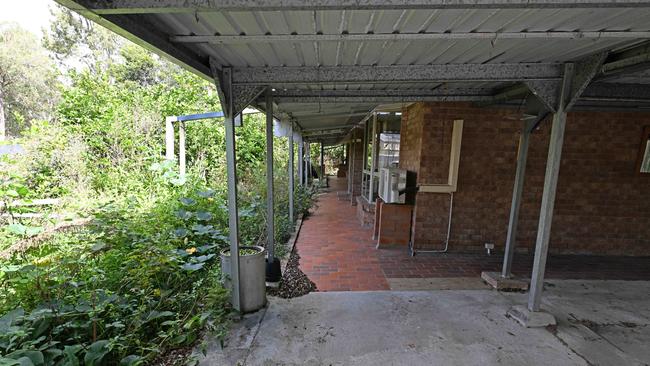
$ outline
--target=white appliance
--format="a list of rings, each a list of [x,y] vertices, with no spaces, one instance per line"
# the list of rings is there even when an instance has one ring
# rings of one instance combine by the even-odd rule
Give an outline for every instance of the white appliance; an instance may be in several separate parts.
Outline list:
[[[383,168],[380,170],[379,185],[379,197],[386,203],[404,203],[405,198],[404,194],[400,196],[400,191],[402,191],[406,188],[407,178],[407,170],[398,168]]]

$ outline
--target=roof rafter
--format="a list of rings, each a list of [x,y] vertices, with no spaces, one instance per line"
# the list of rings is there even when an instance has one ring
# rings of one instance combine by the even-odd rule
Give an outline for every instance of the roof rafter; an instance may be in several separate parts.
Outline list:
[[[337,113],[310,113],[300,114],[296,115],[296,118],[302,121],[307,120],[333,118],[346,117],[365,116],[368,112],[368,110],[361,110],[357,111],[353,111]]]
[[[449,90],[445,88],[438,88],[434,90],[396,90],[394,89],[384,90],[279,90],[274,92],[273,97],[279,104],[288,103],[376,103],[380,104],[389,103],[411,102],[424,101],[488,101],[492,99],[492,95],[491,90],[481,89],[462,89],[456,88]]]
[[[417,82],[490,81],[556,80],[561,77],[561,64],[527,63],[518,64],[460,64],[426,65],[372,66],[294,67],[255,67],[233,68],[233,84],[260,85],[322,83],[333,84],[342,83],[400,83]]]
[[[575,0],[571,1],[563,0],[395,0],[391,1],[377,0],[275,0],[263,2],[256,0],[108,0],[78,0],[97,14],[171,13],[186,13],[218,11],[270,11],[293,10],[380,10],[403,9],[513,9],[534,8],[623,8],[644,7],[648,6],[647,0]]]
[[[342,135],[348,132],[351,125],[346,128],[327,129],[313,130],[307,131],[303,133],[303,136],[308,137],[318,136],[331,135]]]
[[[279,105],[291,103],[369,103],[374,104],[427,101],[468,101],[479,102],[479,105],[489,105],[525,97],[530,91],[525,84],[515,84],[495,93],[486,89],[457,89],[459,88],[413,91],[415,90],[324,90],[320,91],[304,90],[278,90],[273,93],[273,98]],[[650,86],[639,84],[619,84],[598,82],[589,85],[579,99],[592,100],[610,100],[614,101],[641,100],[650,102]]]
[[[596,82],[588,86],[581,96],[582,99],[600,100],[604,100],[608,98],[613,101],[639,100],[643,100],[650,103],[650,85],[642,84],[626,84],[608,83]]]
[[[584,32],[578,31],[551,31],[547,32],[453,32],[431,33],[389,33],[371,34],[367,33],[321,34],[291,34],[269,35],[179,35],[170,37],[170,41],[176,43],[240,44],[280,42],[311,42],[315,41],[324,42],[353,41],[407,41],[432,40],[481,39],[492,41],[502,39],[534,40],[545,39],[604,39],[608,38],[625,39],[650,38],[650,31],[602,31],[594,32],[588,31]]]

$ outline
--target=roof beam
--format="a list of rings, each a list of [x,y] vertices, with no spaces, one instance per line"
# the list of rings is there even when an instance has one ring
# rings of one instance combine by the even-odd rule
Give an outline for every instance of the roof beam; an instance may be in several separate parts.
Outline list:
[[[330,114],[326,113],[320,113],[316,112],[314,113],[294,114],[299,121],[315,120],[333,118],[340,118],[360,116],[365,116],[369,111],[349,111],[351,112],[335,113]]]
[[[612,55],[602,67],[602,75],[597,79],[602,80],[610,80],[625,74],[644,70],[650,68],[650,43],[646,43]]]
[[[577,101],[597,101],[650,103],[650,86],[643,84],[623,84],[613,83],[595,82],[588,85],[584,91],[577,99]],[[527,89],[522,89],[518,86],[516,87],[508,88],[503,92],[495,95],[492,99],[485,103],[479,103],[478,105],[483,106],[525,97],[531,91]],[[548,85],[552,88],[548,90],[555,90],[555,86]],[[500,95],[507,96],[507,98],[499,98]]]
[[[351,125],[336,125],[338,126],[333,126],[323,127],[304,129],[303,132],[306,133],[312,132],[315,131],[336,130],[345,129],[348,129],[353,126]]]
[[[241,85],[304,84],[368,83],[373,84],[380,83],[439,82],[459,82],[545,80],[555,80],[561,78],[562,72],[560,64],[523,63],[519,64],[462,64],[428,65],[372,66],[298,67],[265,67],[233,68],[233,83]]]
[[[245,85],[232,85],[232,68],[226,67],[220,69],[214,58],[210,58],[210,64],[211,72],[214,78],[215,84],[218,88],[219,99],[222,105],[222,110],[227,111],[230,104],[233,108],[233,115],[237,116],[257,99],[265,90],[265,86]]]
[[[646,101],[650,96],[649,87],[641,85],[631,85],[626,87],[625,84],[609,84],[601,83],[614,76],[648,68],[650,64],[650,43],[644,43],[620,52],[611,54],[604,52],[592,55],[580,61],[577,66],[576,76],[583,81],[581,85],[575,85],[571,93],[573,101],[569,107],[578,99],[625,101],[636,101],[641,100]],[[533,80],[525,82],[530,89],[541,99],[550,111],[554,108],[549,104],[555,97],[560,81],[537,81]],[[524,96],[529,90],[516,87],[505,90],[506,92],[495,95],[493,102],[504,101]],[[592,81],[601,81],[595,85],[588,85]],[[575,95],[585,94],[577,99]]]
[[[589,85],[579,98],[589,100],[602,100],[609,99],[613,101],[635,101],[642,100],[650,103],[650,85],[640,84],[624,84],[595,82]]]
[[[526,84],[530,90],[539,100],[544,106],[548,110],[554,113],[556,112],[558,101],[559,91],[562,85],[562,82],[557,80],[551,81],[527,81]]]
[[[290,103],[368,103],[373,104],[396,103],[426,101],[487,101],[492,99],[491,90],[479,89],[455,89],[447,90],[443,88],[439,88],[435,90],[318,90],[314,91],[310,90],[286,90],[274,92],[274,98],[279,104]]]
[[[584,91],[600,71],[604,61],[607,56],[608,52],[601,52],[601,53],[593,55],[582,60],[576,64],[576,69],[566,103],[566,110],[570,110]]]
[[[287,96],[275,98],[279,104],[298,103],[359,103],[380,104],[389,103],[412,102],[432,102],[436,101],[459,102],[469,101],[476,102],[487,102],[493,99],[489,96],[445,95],[447,96],[414,96],[392,97],[386,97],[378,96],[374,97],[350,96],[339,97],[325,96]]]
[[[272,11],[295,10],[365,10],[418,9],[519,9],[542,8],[625,8],[648,7],[648,0],[575,0],[571,1],[563,0],[395,0],[391,1],[379,0],[273,0],[269,1],[249,0],[105,0],[77,0],[78,4],[82,4],[98,14],[169,13],[185,13],[227,11]]]
[[[350,41],[404,41],[435,40],[480,39],[493,41],[503,39],[536,40],[543,39],[595,39],[616,38],[629,39],[650,38],[650,31],[607,31],[591,32],[569,31],[550,31],[548,32],[454,32],[432,33],[396,33],[370,34],[366,33],[342,34],[292,34],[270,35],[179,35],[170,37],[170,41],[176,43],[238,44],[284,42],[311,42],[316,41],[327,42]]]
[[[478,104],[480,106],[485,106],[507,101],[515,98],[523,97],[530,92],[528,87],[524,84],[516,84],[503,89],[495,94],[483,100],[480,100]]]
[[[586,58],[576,63],[566,63],[564,72],[565,76],[561,82],[555,81],[527,81],[526,84],[539,100],[543,103],[546,108],[554,113],[557,111],[569,111],[575,104],[601,68],[608,52],[602,52]]]
[[[347,127],[349,128],[328,129],[314,130],[308,131],[303,134],[303,136],[308,137],[322,136],[329,135],[342,135],[346,134],[351,126]]]
[[[399,98],[424,97],[435,97],[452,95],[473,96],[492,96],[492,88],[452,88],[448,85],[435,88],[427,89],[408,89],[402,90],[398,89],[376,90],[378,89],[360,90],[341,89],[333,90],[309,90],[293,89],[281,90],[279,89],[274,91],[274,98],[291,97],[337,97],[341,98],[354,97],[377,97],[381,96]]]

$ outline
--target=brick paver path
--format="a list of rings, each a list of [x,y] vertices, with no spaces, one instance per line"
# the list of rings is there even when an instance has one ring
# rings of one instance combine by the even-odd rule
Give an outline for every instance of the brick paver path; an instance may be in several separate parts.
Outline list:
[[[386,278],[432,278],[455,277],[479,277],[482,271],[501,271],[502,255],[488,256],[483,253],[420,254],[413,257],[409,256],[406,248],[389,248],[375,249],[371,228],[362,228],[356,216],[356,208],[350,205],[349,201],[338,201],[336,192],[345,190],[345,179],[331,179],[331,191],[318,196],[318,207],[313,214],[304,221],[296,245],[300,257],[300,268],[316,284],[319,291],[355,291],[388,290],[389,286]],[[650,257],[631,257],[562,255],[549,257],[547,262],[546,277],[561,279],[591,279],[650,280]],[[522,276],[530,277],[533,259],[531,255],[517,254],[513,261],[513,273]]]
[[[409,257],[403,250],[383,249],[378,252],[382,269],[387,278],[431,278],[454,277],[471,277],[480,276],[481,271],[501,271],[503,256],[499,255],[488,256],[482,253],[419,254],[414,257]],[[549,255],[545,276],[550,279],[579,279],[622,280],[650,280],[650,257],[597,256],[593,255]],[[523,277],[530,277],[532,269],[533,255],[517,254],[513,260],[513,274]]]
[[[356,217],[356,209],[346,201],[338,201],[336,192],[344,189],[345,180],[330,179],[331,188],[330,192],[320,195],[317,203],[318,207],[314,213],[304,221],[296,244],[300,259],[300,268],[311,280],[315,282],[319,291],[380,290],[388,290],[389,286],[381,269],[378,254],[371,239],[372,235],[371,229],[361,227]]]

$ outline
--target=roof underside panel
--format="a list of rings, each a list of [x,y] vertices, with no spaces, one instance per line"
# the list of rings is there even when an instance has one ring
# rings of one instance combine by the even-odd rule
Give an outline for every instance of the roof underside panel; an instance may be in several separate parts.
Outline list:
[[[303,130],[327,129],[342,128],[349,125],[358,123],[365,115],[376,106],[372,104],[349,104],[345,103],[341,104],[331,103],[287,103],[282,107],[292,111],[292,114],[296,119]]]
[[[290,82],[283,75],[296,71],[296,67],[352,69],[356,72],[362,67],[441,65],[475,64],[556,64],[580,60],[603,51],[618,52],[650,40],[650,3],[630,0],[609,1],[605,0],[553,2],[531,1],[493,0],[504,6],[498,9],[490,0],[471,2],[350,1],[334,7],[336,1],[298,2],[294,1],[144,0],[56,0],[69,7],[80,7],[86,15],[96,20],[112,22],[116,31],[125,31],[187,65],[189,59],[207,65],[210,58],[219,68],[230,67],[234,70],[250,68],[267,68],[275,77],[250,85],[273,87],[281,111],[293,117],[304,131],[338,130],[326,136],[329,141],[343,127],[356,125],[367,113],[386,101],[399,105],[413,101],[414,96],[436,100],[450,96],[459,100],[474,95],[478,101],[522,87],[521,79],[504,77],[504,73],[498,78],[438,78],[440,72],[424,80],[419,70],[415,77],[403,78],[384,75],[382,79],[338,78],[323,79],[319,76]],[[599,80],[603,83],[649,85],[650,46],[634,55],[643,67],[631,69],[627,64],[625,74],[613,69]],[[208,77],[210,68],[189,66]],[[146,29],[136,29],[139,19]],[[174,55],[174,46],[183,51]],[[277,4],[290,5],[292,11]],[[457,80],[484,80],[467,82]]]
[[[294,33],[298,34],[383,33],[396,33],[489,32],[524,32],[567,31],[628,31],[647,30],[647,21],[650,11],[647,7],[634,9],[527,9],[435,10],[400,10],[280,11],[258,12],[214,12],[159,14],[154,15],[163,19],[176,18],[189,27],[194,34],[247,35],[286,34]]]
[[[447,10],[370,10],[235,12],[211,12],[191,14],[151,14],[169,35],[190,36],[227,36],[385,34],[471,33],[492,32],[508,33],[527,32],[592,32],[615,31],[649,31],[650,8],[636,9],[515,9]],[[324,41],[304,40],[276,42],[230,42],[226,44],[189,44],[199,52],[220,58],[225,66],[319,66],[356,65],[392,65],[458,63],[571,61],[601,50],[631,43],[634,39],[604,37],[548,40],[543,38],[535,39],[428,39],[416,40]]]
[[[258,43],[253,46],[230,44],[210,45],[208,49],[202,45],[190,45],[200,52],[221,59],[225,66],[242,67],[281,66],[302,66],[407,65],[447,64],[452,63],[507,63],[530,62],[558,62],[572,61],[599,51],[627,44],[635,40],[607,39],[553,40],[550,46],[548,40],[497,40],[499,41],[468,39],[456,40],[428,40],[375,42],[371,41],[325,42],[319,42],[317,47],[311,42]]]

